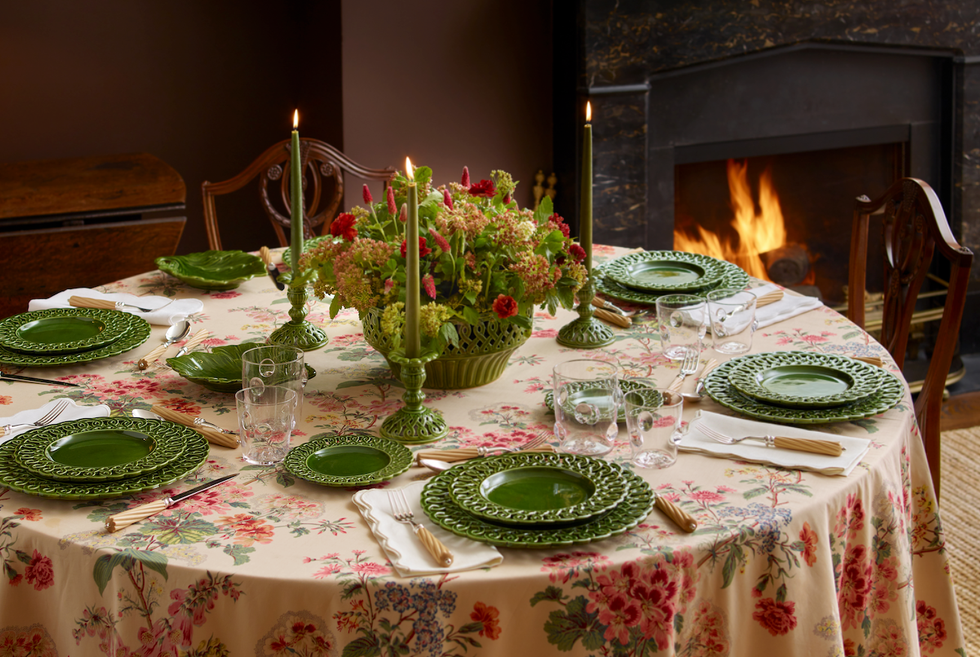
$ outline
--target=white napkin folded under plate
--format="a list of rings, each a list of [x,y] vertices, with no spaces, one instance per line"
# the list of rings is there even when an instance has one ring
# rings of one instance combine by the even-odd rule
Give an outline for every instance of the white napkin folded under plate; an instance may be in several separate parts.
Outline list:
[[[813,471],[828,475],[848,476],[861,460],[870,447],[870,439],[842,436],[788,426],[768,423],[701,411],[699,418],[690,423],[678,446],[683,451],[707,453],[757,463],[765,463],[787,468]],[[769,448],[759,441],[749,441],[728,445],[713,440],[699,431],[698,426],[702,424],[730,437],[771,435],[789,437],[837,441],[845,448],[838,457],[779,448]]]
[[[813,297],[798,295],[787,290],[779,301],[757,308],[756,313],[756,319],[760,329],[820,307],[824,305],[821,300]],[[778,286],[772,283],[748,290],[758,297],[782,289]]]
[[[72,400],[68,400],[69,404],[51,425],[66,421],[98,417],[109,417],[110,409],[107,405],[87,406],[79,406]],[[54,399],[39,408],[23,411],[8,417],[0,417],[0,426],[34,422],[45,415],[53,407],[61,401],[61,399]],[[0,445],[32,428],[28,427],[14,430],[10,433],[0,438]]]
[[[141,296],[125,293],[104,293],[84,288],[64,290],[47,299],[32,300],[29,305],[30,311],[70,307],[69,300],[72,296],[85,297],[115,302],[119,301],[143,308],[158,309],[147,312],[143,312],[129,306],[121,309],[142,318],[152,325],[170,326],[174,323],[203,310],[203,302],[198,299],[182,299],[174,300],[159,296]]]
[[[425,482],[417,482],[405,486],[403,490],[417,522],[421,523],[451,551],[454,558],[450,567],[439,567],[414,533],[411,524],[396,521],[392,515],[387,489],[368,489],[354,493],[353,500],[398,573],[403,577],[453,572],[496,566],[503,561],[503,557],[495,547],[450,533],[429,520],[421,506],[420,499]]]

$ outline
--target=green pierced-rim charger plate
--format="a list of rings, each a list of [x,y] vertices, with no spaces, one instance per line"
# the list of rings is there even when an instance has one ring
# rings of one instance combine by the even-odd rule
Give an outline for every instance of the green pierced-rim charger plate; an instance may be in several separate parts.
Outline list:
[[[267,345],[257,342],[215,347],[209,352],[202,351],[189,353],[182,356],[167,359],[167,364],[182,377],[213,391],[234,393],[242,389],[242,356],[248,350]],[[306,364],[307,380],[316,377],[315,369]]]
[[[798,425],[854,421],[876,416],[889,410],[901,401],[905,392],[905,387],[899,378],[884,370],[879,371],[880,380],[875,393],[861,400],[830,408],[789,408],[768,404],[741,394],[728,382],[736,361],[729,361],[712,370],[704,380],[706,393],[719,404],[747,416],[767,421]]]
[[[866,363],[838,355],[801,352],[774,352],[762,354],[754,354],[732,359],[733,367],[729,383],[743,395],[768,403],[793,408],[830,408],[858,401],[870,396],[876,391],[880,378],[881,369]]]
[[[620,466],[602,460],[584,456],[550,453],[515,453],[473,460],[454,466],[457,474],[450,488],[450,493],[457,505],[473,515],[498,523],[539,525],[580,521],[595,517],[611,509],[622,501],[627,488]]]
[[[352,487],[369,485],[383,482],[403,473],[411,467],[413,455],[407,447],[390,439],[366,434],[323,434],[312,438],[305,443],[290,450],[284,461],[284,468],[293,475],[310,482],[333,487]]]
[[[175,277],[190,286],[206,290],[227,290],[236,288],[242,283],[256,276],[266,273],[265,265],[258,256],[240,251],[211,251],[175,256],[165,256],[156,258],[155,262],[159,269]]]
[[[54,367],[89,362],[118,355],[137,347],[147,340],[151,332],[151,327],[147,321],[131,313],[119,312],[124,317],[123,321],[128,323],[129,329],[118,339],[104,346],[83,351],[55,354],[33,354],[17,352],[0,345],[0,363],[28,367]]]
[[[700,254],[677,251],[643,251],[622,256],[606,264],[603,271],[605,276],[621,286],[645,292],[662,294],[702,290],[718,283],[725,274],[724,261]]]
[[[15,454],[16,461],[23,468],[39,476],[62,481],[107,481],[138,476],[161,468],[177,459],[185,449],[188,433],[185,428],[175,424],[130,417],[106,417],[75,420],[27,431]]]
[[[623,533],[636,526],[646,518],[653,508],[655,496],[649,484],[633,472],[621,469],[627,488],[625,497],[621,503],[608,512],[583,522],[569,525],[521,526],[506,526],[472,515],[453,501],[450,492],[453,482],[458,475],[456,466],[434,477],[425,484],[421,496],[421,505],[431,520],[452,533],[478,541],[502,547],[543,549],[592,542]]]
[[[650,388],[646,383],[628,380],[620,380],[619,387],[624,394],[642,388]],[[662,403],[660,392],[652,391],[648,399],[644,400],[650,405],[655,405],[659,407]],[[554,412],[554,390],[549,390],[545,392],[545,402],[549,410]],[[582,398],[588,397],[588,387],[586,382],[574,387],[581,387]],[[625,408],[621,404],[617,417],[617,421],[625,421]],[[578,399],[577,395],[574,399]]]
[[[21,467],[15,460],[16,451],[30,432],[24,433],[0,445],[0,486],[22,493],[53,499],[74,500],[85,500],[108,499],[129,495],[166,486],[191,474],[205,462],[209,454],[209,444],[205,438],[192,429],[186,427],[186,445],[182,454],[170,463],[156,470],[131,478],[101,482],[71,482],[54,480],[39,476]]]
[[[90,350],[112,343],[124,335],[132,326],[121,316],[129,314],[114,310],[74,308],[56,308],[22,313],[0,321],[0,345],[14,351],[38,354],[55,354]]]
[[[642,305],[654,305],[659,297],[669,293],[667,292],[645,292],[628,288],[617,283],[605,275],[611,262],[594,267],[597,276],[594,276],[596,292],[608,297],[619,300]],[[737,265],[723,261],[718,261],[722,264],[723,273],[718,282],[710,286],[710,289],[730,288],[739,289],[745,289],[749,285],[750,279],[747,273]]]

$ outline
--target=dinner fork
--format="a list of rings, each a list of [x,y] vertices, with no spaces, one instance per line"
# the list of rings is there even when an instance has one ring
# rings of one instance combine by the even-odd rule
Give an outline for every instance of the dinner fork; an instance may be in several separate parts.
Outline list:
[[[669,385],[667,389],[675,392],[680,390],[686,377],[696,372],[698,368],[700,360],[700,352],[696,349],[688,349],[680,367],[680,371],[674,381]]]
[[[411,525],[415,534],[426,549],[441,567],[447,567],[452,565],[454,557],[447,547],[426,528],[414,519],[414,514],[402,489],[387,490],[392,515],[396,521]]]
[[[510,453],[531,450],[543,444],[547,438],[547,431],[543,431],[534,438],[523,445],[516,447],[509,448],[505,447],[494,447],[478,446],[477,451],[480,456],[487,456],[495,451],[502,451]]]
[[[18,428],[25,427],[37,428],[45,426],[51,423],[69,406],[69,399],[62,399],[39,419],[32,423],[21,423],[3,426],[0,436],[5,435]]]
[[[839,442],[827,440],[773,436],[774,435],[733,437],[722,433],[710,427],[706,426],[702,423],[700,410],[695,418],[696,426],[699,431],[707,437],[720,443],[729,445],[739,443],[745,440],[761,441],[769,448],[779,448],[835,456],[840,456],[844,448]]]

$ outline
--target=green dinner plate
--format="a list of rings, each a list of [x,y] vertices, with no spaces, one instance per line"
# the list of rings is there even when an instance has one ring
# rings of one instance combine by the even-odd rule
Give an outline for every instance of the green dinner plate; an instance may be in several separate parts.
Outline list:
[[[621,502],[626,493],[626,483],[621,466],[587,456],[550,453],[515,453],[472,460],[453,467],[457,474],[449,491],[458,506],[475,516],[499,523],[543,525],[550,523],[565,523],[589,519],[604,513]]]
[[[118,355],[137,347],[147,340],[151,332],[151,326],[143,319],[130,313],[115,311],[106,312],[117,312],[130,327],[120,338],[104,346],[83,351],[57,354],[32,354],[15,351],[0,345],[0,363],[28,367],[54,367],[89,362]]]
[[[284,461],[285,469],[297,477],[314,483],[335,487],[357,487],[383,482],[407,471],[412,464],[413,456],[407,447],[390,439],[366,434],[321,434],[290,450]]]
[[[188,432],[181,425],[131,417],[83,418],[28,431],[16,452],[15,459],[21,467],[39,476],[62,481],[107,481],[138,476],[163,467],[178,458],[185,449]]]
[[[643,388],[650,388],[646,383],[627,380],[623,380],[619,382],[620,388],[624,393]],[[587,383],[583,383],[576,386],[580,389],[572,395],[572,401],[576,404],[586,400],[589,396],[589,391]],[[554,412],[554,393],[552,389],[545,392],[545,403],[550,411]],[[659,406],[663,403],[659,392],[650,392],[650,398],[645,400],[651,405]],[[625,408],[621,405],[618,414],[617,421],[625,421]]]
[[[876,391],[880,379],[881,369],[866,363],[837,355],[801,352],[775,352],[762,354],[754,354],[732,359],[733,366],[729,383],[742,394],[766,403],[795,408],[829,408],[855,402],[870,396]]]
[[[124,335],[132,326],[121,316],[129,314],[120,311],[77,308],[56,308],[22,313],[0,321],[0,345],[14,351],[39,354],[56,354],[90,350],[112,343]]]
[[[431,520],[452,533],[478,541],[502,547],[523,548],[550,548],[592,542],[623,533],[636,526],[648,516],[653,507],[655,496],[649,484],[633,472],[623,469],[622,474],[626,484],[626,494],[622,502],[605,514],[571,526],[552,525],[538,526],[509,526],[500,524],[472,515],[457,504],[450,495],[452,485],[458,474],[456,466],[430,479],[423,488],[421,499],[422,507]]]
[[[712,370],[704,380],[706,393],[719,404],[744,415],[766,421],[797,425],[820,424],[858,420],[875,416],[885,412],[900,402],[905,394],[905,387],[899,378],[885,370],[880,371],[880,380],[875,393],[863,399],[847,404],[830,408],[790,408],[768,404],[744,395],[730,385],[729,380],[735,361],[729,361]]]
[[[32,473],[16,463],[15,455],[20,445],[30,432],[24,433],[0,445],[0,487],[5,487],[18,492],[46,498],[69,500],[89,500],[110,499],[154,489],[170,484],[191,474],[205,462],[209,453],[209,444],[204,437],[192,429],[185,427],[186,445],[181,455],[167,465],[147,473],[131,478],[100,482],[73,482],[52,480]]]
[[[206,290],[227,290],[236,288],[245,281],[267,272],[261,259],[255,255],[236,250],[230,251],[212,251],[175,256],[157,257],[155,262],[159,269],[175,277],[190,286]]]
[[[605,263],[596,267],[595,285],[597,292],[611,298],[636,304],[647,305],[654,305],[659,296],[663,296],[669,292],[645,292],[620,285],[606,276],[607,267],[612,263]],[[722,263],[723,274],[717,282],[705,288],[702,292],[712,289],[727,288],[744,289],[748,286],[750,279],[747,273],[735,264],[718,261]]]
[[[182,377],[213,391],[234,393],[242,389],[242,357],[245,352],[265,344],[257,342],[215,347],[209,352],[193,352],[177,357],[167,358],[167,364]],[[307,380],[316,377],[315,369],[306,364]]]
[[[605,276],[621,286],[645,292],[662,294],[684,292],[694,292],[715,286],[725,274],[725,262],[705,255],[675,251],[643,251],[622,256],[605,264],[603,272]]]

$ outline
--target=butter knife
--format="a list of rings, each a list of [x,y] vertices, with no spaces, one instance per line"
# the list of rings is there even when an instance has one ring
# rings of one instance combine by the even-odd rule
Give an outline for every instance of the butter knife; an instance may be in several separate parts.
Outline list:
[[[218,478],[179,494],[132,508],[109,517],[105,523],[106,529],[111,533],[119,530],[162,511],[176,503],[200,493],[236,477],[237,473]]]
[[[207,329],[202,329],[183,345],[176,355],[176,357],[180,357],[198,345],[210,336],[210,331]]]
[[[699,397],[703,397],[704,393],[704,381],[709,372],[718,365],[718,361],[715,359],[709,359],[704,365],[696,381],[695,394]]]
[[[259,251],[260,257],[266,266],[268,275],[272,280],[278,290],[284,290],[285,284],[279,280],[280,273],[278,269],[272,262],[270,250],[266,246],[262,246]]]
[[[79,384],[47,379],[31,377],[22,375],[10,374],[0,372],[0,379],[4,379],[18,381],[48,385],[57,385],[71,387],[81,387]]]

